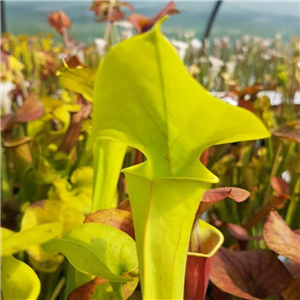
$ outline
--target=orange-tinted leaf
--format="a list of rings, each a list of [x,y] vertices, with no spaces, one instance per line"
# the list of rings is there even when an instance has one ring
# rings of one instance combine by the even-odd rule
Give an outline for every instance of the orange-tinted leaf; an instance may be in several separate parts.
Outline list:
[[[69,126],[64,136],[61,144],[58,150],[64,153],[69,154],[74,147],[76,146],[77,142],[82,130],[82,125],[83,121],[89,118],[92,112],[93,107],[91,102],[86,100],[83,96],[79,95],[77,100],[77,104],[81,105],[80,111],[72,113],[71,114]]]
[[[8,114],[1,116],[1,131],[2,131],[12,128],[15,123],[15,114],[13,113],[9,113],[11,114]]]
[[[122,20],[126,17],[124,13],[121,9],[122,6],[129,9],[134,12],[134,6],[130,4],[125,2],[113,1],[93,1],[92,6],[89,7],[89,10],[94,11],[95,16],[99,17],[95,21],[102,22],[106,21],[113,22]]]
[[[87,216],[84,222],[85,223],[92,222],[104,224],[109,225],[121,230],[126,233],[134,239],[134,230],[132,216],[130,212],[124,210],[116,209],[103,209],[105,210],[100,210]]]
[[[286,257],[294,260],[300,263],[300,235],[299,235],[291,230],[280,216],[276,211],[271,211],[268,216],[266,221],[264,225],[263,234],[266,243],[269,248],[277,253]]]
[[[217,188],[209,190],[206,191],[203,196],[198,209],[197,214],[198,215],[202,214],[203,212],[207,210],[214,204],[228,197],[235,201],[239,203],[244,201],[250,196],[249,192],[243,189],[232,187],[224,187],[220,188]]]
[[[247,241],[251,238],[248,233],[246,229],[241,226],[234,224],[230,223],[226,223],[225,226],[229,232],[231,236],[238,240]]]
[[[300,298],[300,279],[298,278],[293,278],[293,279],[289,286],[282,294],[283,298],[287,300],[299,300]]]
[[[96,277],[95,279],[77,288],[68,296],[67,300],[89,300],[91,297],[96,288],[97,285],[104,284],[108,283],[108,281],[99,277]]]
[[[30,94],[21,107],[17,110],[15,114],[11,114],[1,117],[1,131],[11,129],[15,124],[20,123],[24,123],[30,121],[35,120],[41,117],[44,113],[44,109],[42,104],[39,100],[35,94]]]
[[[213,261],[212,266],[210,279],[217,287],[226,292],[241,298],[255,300],[264,299],[268,297],[277,296],[285,290],[289,285],[292,278],[290,274],[283,264],[279,261],[275,255],[268,251],[259,249],[258,250],[240,251],[231,251],[224,248],[221,248],[216,254]]]
[[[135,14],[130,15],[128,19],[129,23],[130,21],[134,27],[137,31],[138,35],[145,32],[152,28],[152,27],[156,22],[156,21],[160,19],[167,14],[170,15],[179,13],[179,11],[177,8],[176,4],[172,1],[170,1],[157,15],[151,18],[147,17],[143,15]]]
[[[228,231],[230,235],[236,239],[239,245],[239,249],[242,250],[248,250],[248,242],[252,240],[258,240],[262,239],[262,237],[254,236],[250,236],[245,228],[239,225],[234,224],[230,223],[223,223],[223,225]]]
[[[118,209],[130,212],[131,214],[131,206],[129,198],[124,199],[122,202],[119,203],[118,208]]]
[[[271,195],[270,198],[269,202],[273,208],[278,209],[282,209],[284,207],[287,200],[286,199],[288,198],[284,198],[280,196],[275,195]]]
[[[223,222],[218,219],[215,215],[213,215],[214,225],[218,227],[222,227],[226,228],[229,234],[237,240],[238,244],[233,246],[235,247],[231,249],[240,250],[248,250],[248,242],[252,240],[258,240],[262,239],[262,237],[256,236],[249,236],[248,231],[242,226],[231,223]]]
[[[280,197],[287,199],[290,199],[291,197],[289,194],[289,184],[281,178],[274,176],[271,179],[271,185],[274,190],[278,193]]]
[[[211,148],[207,149],[202,153],[202,154],[200,158],[201,163],[205,166],[207,166],[209,159],[211,151]]]
[[[253,104],[250,100],[239,99],[238,102],[238,106],[248,110],[254,113],[255,111]]]
[[[278,127],[273,130],[272,129],[272,134],[275,136],[293,141],[300,143],[300,121],[292,121]]]
[[[53,27],[58,33],[62,34],[64,30],[68,29],[71,25],[71,21],[69,17],[62,11],[55,11],[48,16],[48,21],[51,27]]]
[[[99,277],[96,277],[91,281],[77,288],[68,296],[67,300],[90,300],[91,297],[93,293],[94,293],[98,285],[107,285],[107,291],[108,297],[104,298],[107,299],[114,299],[109,297],[113,296],[113,293],[111,289],[110,291],[110,286],[108,281]],[[123,289],[124,298],[127,299],[130,297],[138,285],[139,279],[138,275],[133,277],[130,277],[134,280],[123,285],[122,289]]]
[[[38,97],[34,94],[30,94],[28,98],[24,101],[23,105],[17,110],[16,115],[16,121],[19,122],[26,122],[40,118],[43,115],[44,111],[42,103],[39,101]]]
[[[246,95],[249,95],[254,96],[260,91],[263,89],[263,86],[259,84],[255,84],[252,86],[248,86],[243,90],[238,89],[234,89],[232,92],[240,98],[238,99],[244,99]]]
[[[79,66],[83,67],[87,67],[86,66],[82,64],[82,63],[79,59],[77,55],[73,55],[71,56],[66,58],[65,61],[65,62],[69,68],[75,68]]]

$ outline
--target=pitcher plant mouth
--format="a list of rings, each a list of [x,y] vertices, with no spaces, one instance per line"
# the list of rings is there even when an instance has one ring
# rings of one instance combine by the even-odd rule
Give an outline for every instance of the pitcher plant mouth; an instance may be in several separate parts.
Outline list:
[[[222,245],[224,241],[224,237],[222,233],[217,229],[213,226],[206,222],[200,219],[199,219],[195,221],[195,225],[199,227],[200,229],[198,238],[200,246],[199,252],[193,251],[188,251],[188,256],[198,257],[209,258],[213,256],[220,248]]]
[[[205,299],[206,292],[209,280],[211,265],[214,258],[214,254],[219,250],[224,240],[224,238],[221,232],[213,226],[200,219],[196,219],[191,233],[189,251],[187,254],[186,271],[185,278],[184,299],[195,300],[201,300]]]
[[[96,143],[101,141],[105,141],[118,144],[122,144],[126,147],[131,147],[139,150],[145,155],[146,159],[145,161],[137,165],[135,165],[121,169],[120,171],[126,174],[132,173],[133,174],[150,179],[157,180],[166,180],[170,179],[179,180],[184,180],[199,181],[214,184],[219,182],[218,177],[208,170],[200,161],[196,159],[193,163],[197,170],[195,171],[199,173],[195,176],[167,175],[169,176],[162,175],[158,176],[152,172],[150,166],[151,162],[151,158],[148,158],[149,154],[147,150],[143,146],[131,141],[132,142],[127,144],[119,138],[124,136],[124,139],[129,138],[127,134],[123,134],[122,132],[117,132],[114,130],[105,129],[98,132],[100,136],[92,137],[88,140],[88,144],[87,149],[89,149]],[[200,149],[198,157],[202,156]],[[124,154],[125,157],[125,151]]]
[[[168,180],[180,181],[184,180],[185,181],[190,181],[207,183],[211,184],[220,182],[219,181],[219,179],[212,173],[208,170],[207,171],[207,175],[211,175],[211,177],[194,177],[176,176],[163,177],[165,176],[159,177],[154,177],[150,175],[147,174],[151,173],[149,171],[149,162],[147,159],[146,161],[140,164],[125,168],[124,167],[121,171],[125,174],[130,174],[142,177],[149,180],[158,181],[170,181]],[[199,165],[201,166],[201,164],[199,161]]]

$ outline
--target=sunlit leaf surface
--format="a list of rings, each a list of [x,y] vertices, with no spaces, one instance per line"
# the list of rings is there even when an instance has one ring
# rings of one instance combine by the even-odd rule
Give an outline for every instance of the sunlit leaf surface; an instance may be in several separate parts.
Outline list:
[[[38,225],[29,229],[19,232],[12,232],[6,237],[1,233],[1,245],[2,243],[1,252],[1,256],[4,256],[14,254],[20,251],[28,249],[30,246],[44,243],[55,237],[59,236],[61,234],[62,228],[61,224],[57,223],[48,223],[46,224]],[[4,231],[5,229],[0,228]]]
[[[94,92],[94,117],[91,145],[100,140],[116,141],[137,149],[147,156],[146,162],[124,170],[131,202],[136,236],[142,289],[145,298],[154,299],[179,299],[183,297],[184,274],[187,248],[191,230],[197,208],[205,190],[218,179],[199,162],[199,157],[204,150],[215,144],[264,138],[270,135],[260,121],[250,112],[227,104],[215,98],[190,76],[175,50],[160,32],[160,21],[155,28],[147,33],[129,39],[112,48],[102,62],[98,71]],[[96,182],[95,189],[106,187],[108,180],[105,175]],[[122,157],[115,161],[111,156],[111,169],[122,162]],[[99,153],[110,158],[110,153],[99,146]]]
[[[43,245],[43,248],[48,251],[53,251],[63,253],[74,267],[81,272],[101,277],[113,282],[127,282],[132,280],[124,276],[125,273],[132,271],[138,266],[135,242],[126,234],[120,230],[107,225],[95,223],[85,223],[60,239],[55,239]]]
[[[83,97],[89,101],[93,102],[93,88],[96,77],[97,69],[79,68],[72,68],[66,67],[63,71],[58,73],[60,77],[60,82],[63,87],[73,92],[79,93],[79,94],[83,95]]]
[[[8,299],[12,300],[29,299],[36,300],[40,292],[41,286],[40,280],[33,270],[29,266],[23,262],[17,259],[11,255],[6,254],[1,251],[0,268],[0,293],[1,299]],[[9,240],[16,234],[10,230],[5,228],[1,228],[1,242],[3,242],[7,239]]]
[[[44,200],[42,201],[38,201],[30,205],[26,210],[22,219],[21,226],[22,231],[36,226],[42,224],[53,222],[59,222],[62,226],[62,231],[60,237],[70,232],[74,228],[82,224],[84,219],[84,215],[62,201],[48,200]],[[31,263],[38,270],[44,272],[54,272],[63,260],[63,256],[61,254],[47,253],[38,244],[37,246],[32,246],[27,249]]]
[[[9,256],[1,257],[1,299],[6,300],[11,300],[30,299],[34,300],[37,299],[40,292],[41,285],[38,277],[34,271],[28,265],[21,261],[15,258],[11,255],[7,255]]]

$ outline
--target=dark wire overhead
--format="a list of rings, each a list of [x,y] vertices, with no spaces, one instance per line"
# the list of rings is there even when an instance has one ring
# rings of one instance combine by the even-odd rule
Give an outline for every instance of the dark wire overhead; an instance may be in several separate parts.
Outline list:
[[[223,1],[216,1],[215,5],[214,6],[213,10],[208,21],[203,37],[203,40],[208,38],[215,19],[218,11],[222,2]]]
[[[5,6],[4,1],[0,0],[0,4],[1,18],[1,33],[6,32],[6,27],[5,12]]]

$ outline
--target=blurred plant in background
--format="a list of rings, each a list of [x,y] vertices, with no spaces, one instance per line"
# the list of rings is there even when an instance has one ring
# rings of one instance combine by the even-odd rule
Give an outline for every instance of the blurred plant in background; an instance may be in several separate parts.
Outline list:
[[[293,37],[289,44],[284,44],[280,36],[270,39],[244,36],[239,40],[231,41],[227,38],[201,41],[196,39],[192,31],[171,41],[191,76],[214,95],[233,105],[241,106],[259,117],[273,135],[268,139],[214,146],[206,150],[200,158],[203,164],[221,179],[215,188],[230,187],[220,200],[213,192],[203,203],[217,203],[201,212],[201,217],[220,229],[225,237],[224,247],[236,250],[229,252],[224,248],[217,252],[215,261],[212,265],[211,281],[207,295],[208,299],[231,299],[226,293],[247,299],[262,299],[282,295],[283,299],[296,300],[293,290],[299,283],[299,262],[295,257],[297,250],[292,254],[285,252],[298,239],[296,229],[300,229],[300,123],[299,119],[300,61],[300,37]],[[85,147],[91,131],[93,103],[92,92],[97,66],[114,45],[134,35],[148,31],[163,15],[178,13],[175,3],[171,2],[153,18],[135,14],[133,5],[117,1],[94,1],[89,8],[96,15],[96,22],[106,22],[105,38],[95,38],[95,45],[86,45],[72,40],[68,33],[72,21],[60,10],[49,15],[48,22],[62,37],[64,44],[55,42],[52,36],[14,36],[9,33],[3,34],[1,40],[1,125],[2,138],[1,175],[1,226],[14,231],[27,230],[49,223],[60,223],[62,227],[51,236],[61,237],[80,225],[92,209],[93,163],[93,153]],[[68,299],[79,299],[79,295],[89,294],[107,281],[79,273],[59,254],[46,253],[39,245],[33,245],[28,242],[19,252],[8,251],[9,255],[15,254],[20,260],[32,266],[37,273],[42,286],[39,299],[66,299],[73,290]],[[221,264],[233,279],[238,275],[225,263],[225,256],[243,265],[248,260],[253,261],[253,268],[247,276],[255,276],[255,254],[260,260],[273,261],[265,251],[267,247],[281,256],[289,271],[271,268],[268,276],[272,277],[274,272],[287,272],[285,278],[295,278],[283,284],[281,290],[264,294],[239,286],[236,279],[233,286],[228,285],[228,278],[219,269]],[[120,209],[130,211],[126,202],[128,196],[125,178],[121,173],[115,195]],[[141,163],[146,158],[137,150],[128,147],[122,167]],[[249,200],[233,201],[228,198],[240,199],[232,193],[238,187],[250,192]],[[285,246],[274,240],[278,221],[286,234]],[[123,292],[131,299],[139,299],[139,290],[134,293],[138,280]],[[131,218],[129,211],[127,216],[110,217],[113,220]],[[132,13],[126,20],[124,8]],[[275,277],[274,284],[285,279]],[[36,278],[30,273],[34,283]],[[92,299],[90,295],[83,299]]]

